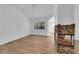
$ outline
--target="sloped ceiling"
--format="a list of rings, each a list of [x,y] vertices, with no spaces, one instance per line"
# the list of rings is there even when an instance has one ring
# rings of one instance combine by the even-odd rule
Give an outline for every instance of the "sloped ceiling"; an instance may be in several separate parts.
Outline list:
[[[30,18],[34,18],[47,17],[53,16],[56,12],[56,5],[52,4],[18,4],[13,6],[15,6],[15,7],[19,9],[19,11],[21,11],[26,17]]]

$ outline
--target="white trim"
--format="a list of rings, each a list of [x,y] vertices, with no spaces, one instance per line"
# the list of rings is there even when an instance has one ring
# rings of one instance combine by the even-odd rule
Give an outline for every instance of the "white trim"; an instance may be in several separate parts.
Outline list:
[[[17,40],[23,37],[31,35],[29,34],[27,35],[20,35],[15,38],[14,38],[11,40],[7,40],[3,42],[0,42],[0,46],[1,45],[11,42],[15,40]]]

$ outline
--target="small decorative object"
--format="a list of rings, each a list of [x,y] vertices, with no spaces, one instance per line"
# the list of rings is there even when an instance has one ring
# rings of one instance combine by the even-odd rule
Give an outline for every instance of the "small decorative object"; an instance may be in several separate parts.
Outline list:
[[[34,29],[45,29],[45,21],[36,21],[34,24]]]

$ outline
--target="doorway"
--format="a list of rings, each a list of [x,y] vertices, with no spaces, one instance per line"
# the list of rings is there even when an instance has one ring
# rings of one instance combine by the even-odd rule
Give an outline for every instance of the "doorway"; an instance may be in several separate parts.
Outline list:
[[[55,17],[54,16],[52,17],[48,20],[48,36],[50,36],[53,40],[54,38],[54,34],[55,22]]]

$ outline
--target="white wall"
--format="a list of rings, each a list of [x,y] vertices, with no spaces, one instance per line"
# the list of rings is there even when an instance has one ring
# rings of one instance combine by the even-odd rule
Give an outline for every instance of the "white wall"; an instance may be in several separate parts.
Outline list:
[[[11,5],[0,5],[0,44],[3,44],[7,42],[12,41],[19,38],[30,34],[30,25],[29,20],[19,11],[20,10],[15,7]]]
[[[47,35],[48,34],[47,29],[48,24],[47,26],[48,19],[51,18],[49,17],[55,15],[57,10],[55,6],[57,5],[35,5],[33,8],[32,5],[0,5],[0,44],[4,44],[4,43],[12,41],[24,36],[26,36],[30,34],[41,35]],[[33,23],[36,21],[40,21],[43,20],[47,23],[45,24],[46,26],[45,30],[34,30],[33,27]],[[42,17],[43,15],[43,19]],[[28,17],[30,18],[27,18]]]
[[[55,4],[34,4],[34,6],[30,5],[32,4],[28,4],[26,5],[13,5],[15,6],[23,12],[25,16],[29,17],[32,27],[31,25],[31,34],[40,35],[47,35],[47,21],[50,16],[56,16],[57,19],[57,5]],[[40,21],[43,20],[46,22],[46,26],[45,30],[35,30],[33,29],[33,25],[35,21]]]
[[[60,4],[62,5],[58,5],[58,23],[61,24],[73,24],[74,22],[74,6],[71,4]]]
[[[74,6],[75,10],[75,39],[78,40],[79,40],[79,5],[76,5]]]
[[[54,7],[55,11],[54,10],[55,14],[53,15],[55,18],[55,23],[57,26],[58,22],[58,5],[55,5],[55,9]]]

